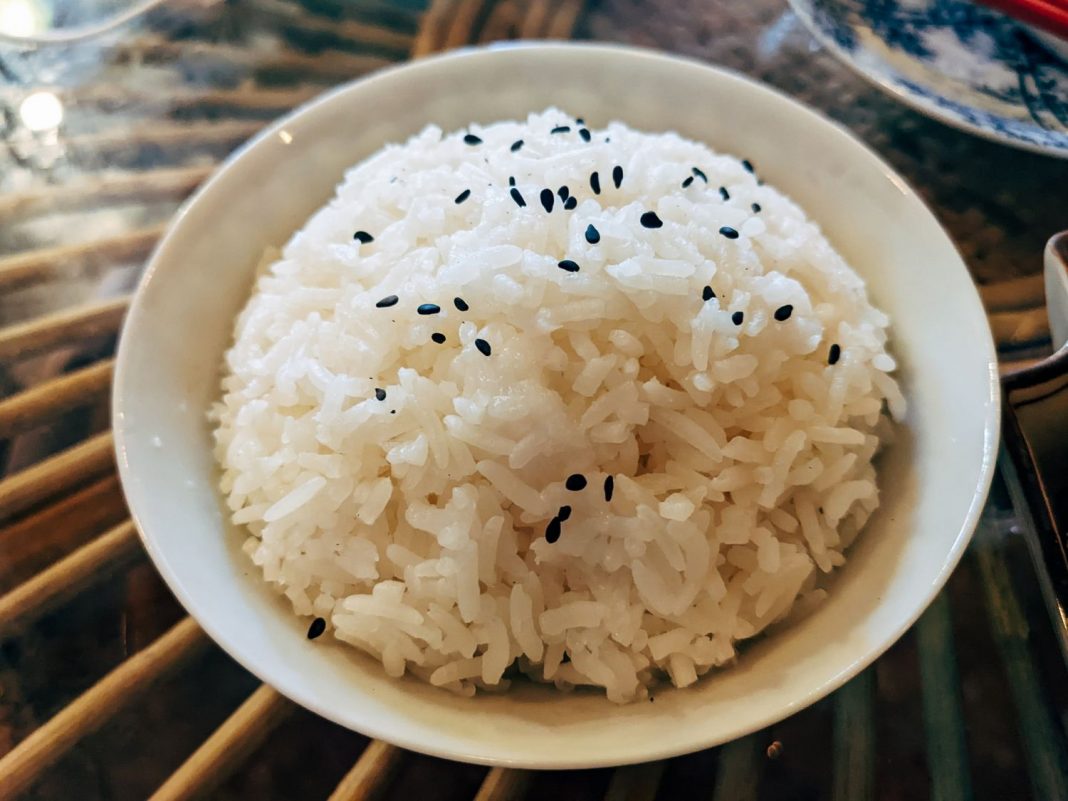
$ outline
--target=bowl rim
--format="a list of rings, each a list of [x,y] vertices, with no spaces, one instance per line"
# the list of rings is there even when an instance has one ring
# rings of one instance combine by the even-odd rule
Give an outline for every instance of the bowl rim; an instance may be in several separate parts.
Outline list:
[[[143,546],[161,577],[186,611],[221,650],[265,684],[306,709],[341,726],[417,753],[473,764],[530,769],[582,769],[618,766],[674,757],[714,747],[768,727],[804,709],[837,690],[877,660],[912,627],[942,589],[959,562],[977,526],[993,479],[1001,424],[1001,391],[992,334],[983,338],[984,360],[988,365],[989,379],[985,405],[983,458],[971,501],[937,573],[910,613],[865,648],[861,656],[772,711],[733,728],[731,738],[696,732],[682,745],[643,745],[615,758],[610,754],[559,753],[553,758],[503,757],[493,753],[472,753],[459,746],[447,746],[448,737],[433,741],[405,736],[384,720],[362,720],[357,730],[351,718],[315,700],[299,685],[276,683],[268,668],[230,645],[209,615],[194,613],[202,605],[189,594],[146,529],[131,487],[131,468],[126,457],[128,435],[123,423],[126,400],[121,388],[128,383],[128,333],[145,314],[145,294],[190,208],[215,189],[232,167],[299,118],[345,94],[399,72],[432,69],[445,62],[459,62],[499,51],[539,50],[546,54],[580,51],[593,56],[600,54],[713,72],[749,91],[788,105],[849,146],[897,186],[904,195],[930,215],[966,273],[967,269],[958,249],[924,199],[871,148],[842,125],[776,89],[736,71],[692,58],[626,45],[578,42],[518,41],[465,47],[384,68],[323,92],[274,121],[231,153],[177,209],[147,260],[123,324],[116,355],[111,405],[114,448],[119,477],[130,513]],[[975,306],[982,308],[978,290],[972,280]]]

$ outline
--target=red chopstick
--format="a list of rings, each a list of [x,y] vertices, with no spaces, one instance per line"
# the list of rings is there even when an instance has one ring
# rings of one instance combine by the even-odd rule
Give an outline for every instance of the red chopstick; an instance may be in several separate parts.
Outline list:
[[[1042,29],[1063,38],[1068,39],[1068,0],[978,0],[982,4],[995,9],[1018,20]]]

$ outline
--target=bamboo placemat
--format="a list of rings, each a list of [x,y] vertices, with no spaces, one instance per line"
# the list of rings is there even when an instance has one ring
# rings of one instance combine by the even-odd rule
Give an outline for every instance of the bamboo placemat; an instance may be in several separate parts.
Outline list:
[[[513,0],[255,0],[174,2],[133,25],[97,41],[35,52],[0,48],[0,376],[0,784],[0,799],[350,799],[784,799],[1068,799],[1064,738],[1065,674],[1017,527],[1017,517],[999,483],[972,548],[944,593],[913,630],[878,663],[837,694],[782,723],[725,747],[660,763],[611,770],[537,773],[472,767],[407,753],[338,728],[290,704],[225,657],[173,601],[142,554],[115,478],[106,405],[116,333],[141,264],[176,207],[229,151],[273,118],[327,88],[391,63],[470,43],[519,38],[590,38],[655,47],[723,65],[767,81],[849,126],[917,186],[959,244],[980,286],[1006,363],[1036,358],[1049,346],[1038,271],[1042,244],[1064,221],[1068,163],[1017,152],[948,129],[894,103],[820,49],[780,2]]]

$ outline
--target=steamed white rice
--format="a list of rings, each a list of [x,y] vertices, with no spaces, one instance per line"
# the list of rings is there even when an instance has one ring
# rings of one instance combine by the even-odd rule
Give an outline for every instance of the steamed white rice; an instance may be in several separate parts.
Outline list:
[[[552,108],[523,122],[503,122],[446,135],[431,126],[403,146],[390,146],[348,171],[334,198],[268,263],[237,323],[214,418],[223,489],[235,522],[247,528],[246,553],[300,616],[325,618],[328,634],[378,657],[391,677],[409,673],[458,693],[504,688],[520,674],[564,688],[593,684],[618,703],[641,697],[664,676],[681,688],[734,658],[738,642],[822,598],[821,579],[845,561],[844,552],[879,503],[872,460],[887,429],[885,410],[905,412],[886,347],[888,318],[868,302],[863,282],[796,205],[756,177],[748,164],[672,134],[645,134],[615,123],[586,137],[581,121]],[[574,473],[587,479],[583,490],[564,487]],[[437,304],[439,313],[419,314],[420,304]],[[551,212],[540,198],[552,189]]]

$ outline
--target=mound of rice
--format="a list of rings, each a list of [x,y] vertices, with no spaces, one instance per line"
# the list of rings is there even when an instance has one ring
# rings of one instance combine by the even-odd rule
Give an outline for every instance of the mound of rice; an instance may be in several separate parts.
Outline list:
[[[409,673],[459,693],[505,688],[517,674],[564,687],[595,685],[616,703],[640,698],[666,676],[679,688],[734,658],[737,643],[824,596],[820,579],[844,562],[844,552],[879,503],[872,459],[889,425],[885,411],[905,412],[886,347],[888,318],[869,304],[862,281],[795,204],[756,178],[752,165],[672,134],[645,134],[616,123],[597,131],[552,108],[523,122],[505,122],[446,135],[432,126],[402,146],[389,146],[348,172],[335,197],[268,263],[236,325],[234,345],[226,357],[222,400],[212,409],[222,480],[234,523],[248,528],[245,551],[300,615],[379,659],[391,677]]]

